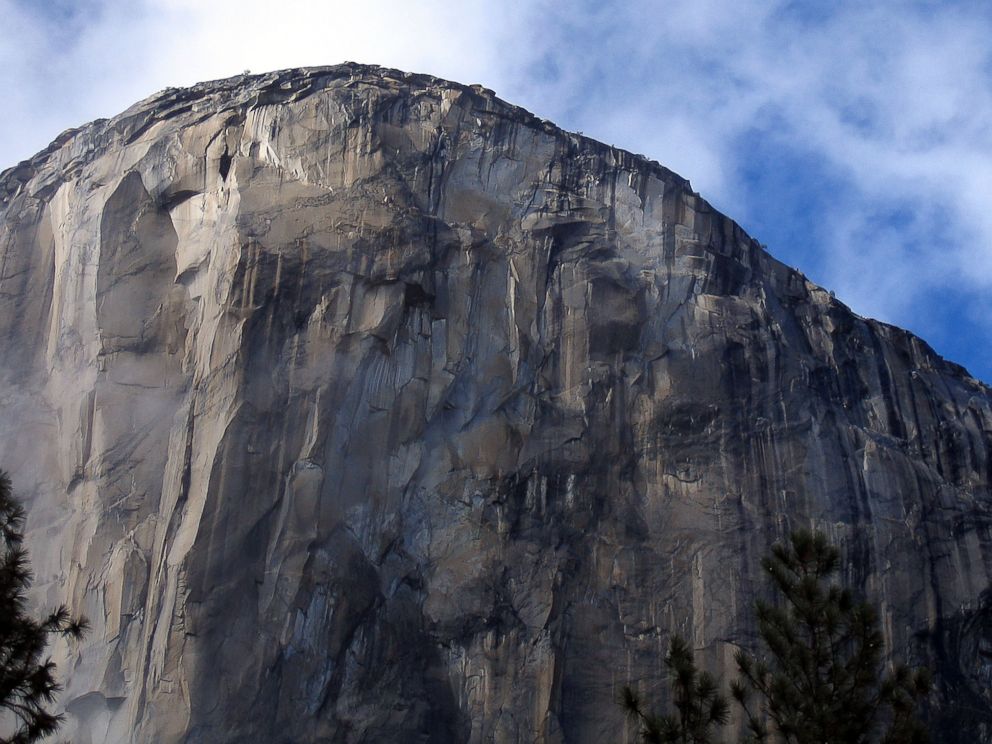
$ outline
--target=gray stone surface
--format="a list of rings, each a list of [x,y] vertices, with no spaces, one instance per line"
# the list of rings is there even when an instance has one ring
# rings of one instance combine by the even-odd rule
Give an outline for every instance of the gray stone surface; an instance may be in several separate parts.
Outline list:
[[[29,537],[40,602],[67,600],[94,623],[84,644],[57,647],[72,742],[595,742],[620,740],[626,727],[614,698],[623,683],[662,695],[660,659],[672,631],[686,635],[710,670],[729,672],[735,644],[755,641],[750,606],[764,584],[757,563],[772,542],[796,526],[813,524],[844,546],[851,580],[880,605],[886,637],[901,657],[940,669],[934,724],[989,717],[992,635],[988,594],[992,569],[992,400],[990,390],[906,331],[862,318],[774,258],[670,171],[645,159],[560,130],[482,89],[378,68],[344,65],[245,77],[161,92],[116,117],[65,133],[48,150],[0,176],[0,456],[30,506]],[[989,737],[974,727],[960,742]]]

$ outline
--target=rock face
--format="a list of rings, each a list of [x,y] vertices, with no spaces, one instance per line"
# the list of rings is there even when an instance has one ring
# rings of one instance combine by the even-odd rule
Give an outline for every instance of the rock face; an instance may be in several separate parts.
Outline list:
[[[755,643],[751,604],[764,585],[758,563],[770,544],[797,526],[814,525],[844,547],[850,580],[880,607],[886,637],[901,659],[936,667],[940,685],[930,715],[944,742],[989,740],[992,715],[992,520],[992,394],[906,331],[862,318],[774,258],[670,171],[645,159],[560,130],[480,89],[377,68],[347,65],[236,78],[158,94],[117,117],[65,133],[48,150],[0,176],[0,460],[29,506],[29,541],[40,603],[67,600],[94,625],[83,644],[56,648],[67,677],[67,735],[75,742],[597,742],[620,739],[625,727],[615,694],[627,682],[659,697],[665,690],[660,660],[672,631],[688,637],[709,669],[729,675],[735,643]]]

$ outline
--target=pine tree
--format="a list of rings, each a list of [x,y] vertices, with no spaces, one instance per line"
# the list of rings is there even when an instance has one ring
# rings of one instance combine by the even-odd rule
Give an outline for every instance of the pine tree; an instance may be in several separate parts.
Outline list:
[[[840,554],[821,532],[797,531],[787,545],[776,544],[762,565],[782,600],[777,604],[756,603],[759,632],[770,653],[765,662],[741,651],[736,657],[741,679],[732,685],[733,696],[744,708],[750,742],[776,741],[791,744],[921,744],[927,741],[926,730],[917,717],[917,707],[930,688],[928,673],[898,665],[888,676],[883,673],[883,641],[874,609],[867,604],[855,602],[849,590],[826,582],[839,568]]]
[[[32,579],[23,539],[24,510],[13,497],[9,477],[0,470],[0,597],[0,707],[9,713],[2,719],[15,728],[12,734],[0,735],[0,743],[26,744],[56,732],[63,716],[54,714],[48,709],[60,687],[55,678],[55,665],[50,658],[43,658],[49,638],[54,634],[77,638],[81,637],[86,627],[85,619],[73,619],[65,606],[61,606],[42,620],[35,620],[27,612],[26,594]]]
[[[709,673],[699,672],[695,664],[693,654],[687,643],[680,636],[673,636],[665,660],[672,682],[675,714],[660,715],[647,712],[635,691],[629,687],[624,687],[622,703],[627,712],[638,721],[642,741],[651,744],[707,744],[711,742],[712,729],[727,723],[729,713],[727,700],[719,693],[715,682]]]

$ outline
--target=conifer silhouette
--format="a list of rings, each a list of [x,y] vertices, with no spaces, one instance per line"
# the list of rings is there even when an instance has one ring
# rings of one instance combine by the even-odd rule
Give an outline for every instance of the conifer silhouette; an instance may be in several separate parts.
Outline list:
[[[26,593],[32,581],[27,552],[23,545],[24,509],[13,497],[9,476],[0,470],[0,709],[7,712],[2,718],[4,726],[13,727],[11,734],[0,729],[0,744],[27,744],[54,733],[62,722],[62,716],[53,714],[49,709],[60,686],[55,677],[55,663],[44,655],[50,636],[54,634],[77,638],[81,637],[87,626],[85,619],[73,619],[65,606],[60,606],[42,620],[35,620],[27,612]]]
[[[883,641],[874,609],[865,602],[855,602],[849,589],[827,582],[840,566],[840,553],[822,533],[805,530],[793,533],[788,544],[776,544],[762,564],[781,600],[776,604],[756,603],[758,630],[769,652],[763,661],[739,650],[736,657],[741,678],[732,684],[732,695],[744,708],[749,742],[780,742],[786,744],[921,744],[927,741],[927,731],[917,716],[917,707],[930,688],[929,673],[897,665],[890,674],[884,674]]]
[[[622,703],[626,711],[638,721],[641,739],[647,744],[711,744],[713,729],[727,723],[729,713],[727,700],[720,694],[713,678],[707,672],[699,672],[695,664],[693,653],[684,639],[673,635],[665,660],[672,682],[672,691],[674,714],[660,715],[647,711],[635,691],[629,686],[623,689]]]

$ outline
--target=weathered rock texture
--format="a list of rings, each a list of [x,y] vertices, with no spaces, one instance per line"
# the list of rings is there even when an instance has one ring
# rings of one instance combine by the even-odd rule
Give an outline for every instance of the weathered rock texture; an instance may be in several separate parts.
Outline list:
[[[625,724],[614,698],[624,682],[663,691],[660,658],[672,631],[687,635],[712,671],[730,672],[734,643],[754,643],[751,603],[763,585],[758,559],[793,526],[814,524],[844,546],[851,580],[880,605],[886,636],[901,658],[935,665],[942,675],[933,718],[989,720],[992,604],[982,597],[992,574],[992,397],[989,390],[905,331],[860,317],[772,257],[677,176],[653,162],[558,129],[480,89],[378,68],[346,65],[239,78],[162,92],[122,114],[64,134],[48,150],[0,176],[0,461],[30,505],[30,544],[42,602],[67,600],[94,623],[82,646],[57,648],[67,683],[68,736],[75,742],[597,742],[620,739]],[[961,741],[989,736],[973,726]]]

